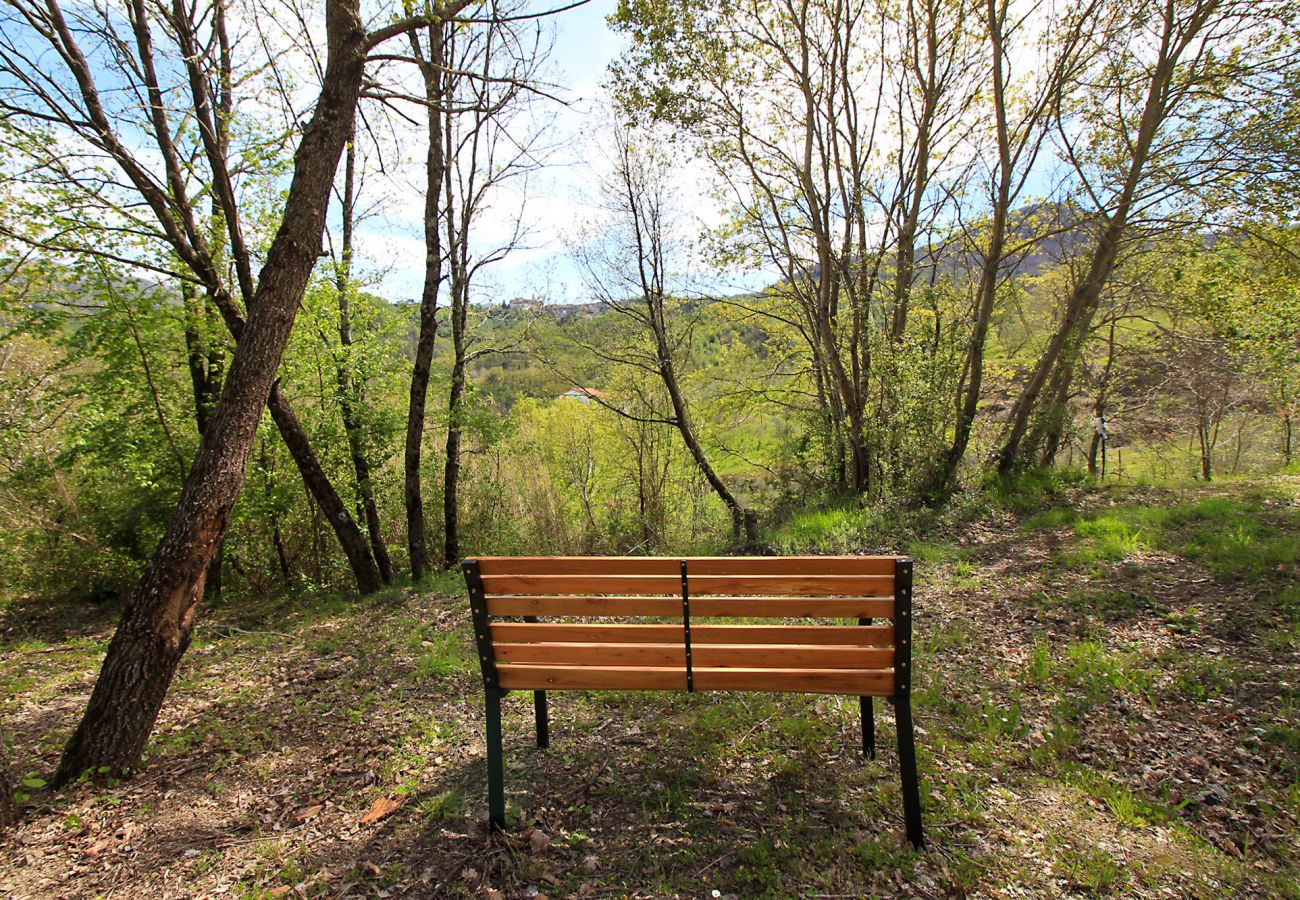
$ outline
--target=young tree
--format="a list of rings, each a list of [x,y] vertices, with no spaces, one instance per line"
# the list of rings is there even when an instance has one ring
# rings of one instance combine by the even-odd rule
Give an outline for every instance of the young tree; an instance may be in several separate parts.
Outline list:
[[[498,241],[475,240],[475,229],[501,199],[503,186],[522,181],[539,167],[541,128],[529,119],[540,88],[539,74],[550,50],[540,26],[509,22],[518,9],[513,0],[490,0],[491,17],[479,28],[449,28],[440,39],[446,64],[439,95],[446,111],[442,117],[443,179],[441,194],[442,245],[446,256],[448,307],[452,349],[443,486],[444,526],[443,566],[451,567],[459,563],[461,551],[460,504],[459,492],[467,409],[468,365],[477,357],[502,349],[482,346],[473,349],[469,315],[472,297],[481,273],[520,246],[525,235],[522,207],[517,209]]]
[[[356,222],[357,186],[356,166],[357,162],[356,134],[345,150],[344,177],[339,195],[341,203],[341,242],[335,268],[334,284],[337,303],[338,360],[335,366],[340,413],[356,483],[358,505],[366,523],[371,549],[381,577],[385,583],[392,583],[395,574],[384,536],[376,502],[371,463],[367,451],[367,435],[361,417],[366,404],[363,377],[356,370],[356,352],[354,348],[351,296],[355,288],[353,277],[353,235]]]
[[[437,318],[438,299],[444,279],[443,268],[442,230],[440,216],[442,191],[445,175],[444,118],[447,114],[443,99],[445,76],[444,27],[439,23],[421,31],[411,31],[409,37],[413,56],[420,73],[427,126],[424,178],[425,192],[423,231],[425,246],[424,276],[420,302],[419,325],[410,385],[404,455],[404,497],[407,523],[408,549],[413,579],[418,581],[432,572],[422,494],[421,467],[428,389],[438,325]]]
[[[674,327],[673,320],[681,318],[682,306],[672,297],[672,266],[679,256],[682,228],[671,183],[675,162],[652,133],[643,137],[617,124],[612,127],[611,170],[605,177],[600,199],[605,215],[585,227],[576,255],[590,291],[604,306],[630,321],[639,340],[630,341],[621,351],[608,352],[612,361],[653,374],[663,384],[673,411],[668,421],[676,428],[699,471],[731,515],[735,539],[740,537],[743,514],[740,504],[711,463],[699,437],[678,374],[690,327]],[[615,407],[626,418],[627,411]]]

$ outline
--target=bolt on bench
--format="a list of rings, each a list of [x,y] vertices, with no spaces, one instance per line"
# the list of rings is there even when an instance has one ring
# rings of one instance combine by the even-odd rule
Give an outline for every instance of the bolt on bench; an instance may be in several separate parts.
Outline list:
[[[875,758],[873,697],[887,697],[894,703],[907,838],[919,849],[923,842],[910,698],[912,561],[904,557],[479,557],[462,561],[486,697],[489,815],[492,827],[505,826],[504,766],[501,727],[501,699],[509,690],[533,690],[538,747],[548,747],[547,690],[561,689],[800,692],[860,696],[863,753]],[[801,619],[803,624],[698,623],[700,619]],[[826,624],[827,619],[856,619],[857,625]]]

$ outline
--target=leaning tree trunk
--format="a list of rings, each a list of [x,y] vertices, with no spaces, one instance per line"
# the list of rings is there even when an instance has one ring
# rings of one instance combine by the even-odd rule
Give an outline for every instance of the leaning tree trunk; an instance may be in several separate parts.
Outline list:
[[[383,583],[377,563],[365,538],[324,469],[306,433],[283,392],[277,378],[272,385],[266,405],[309,493],[328,521],[348,561],[358,589],[363,594],[377,591]],[[210,296],[237,346],[244,336],[247,324],[240,312],[223,292],[211,289]]]
[[[235,350],[221,398],[204,435],[169,526],[128,603],[110,645],[83,718],[65,748],[54,781],[63,785],[87,771],[122,772],[138,763],[182,655],[188,647],[208,567],[227,526],[230,513],[242,487],[257,428],[319,250],[335,169],[352,126],[364,71],[367,36],[360,17],[358,0],[334,0],[326,4],[328,60],[316,109],[303,131],[282,221],[269,250],[245,330]]]
[[[650,301],[650,314],[654,328],[659,360],[659,372],[671,400],[678,429],[687,448],[701,473],[732,516],[734,539],[738,542],[741,536],[743,512],[739,503],[713,467],[699,441],[677,378],[670,347],[667,340],[666,324],[663,318],[662,307],[655,309],[655,303]]]
[[[1113,208],[1105,218],[1105,225],[1094,248],[1087,275],[1071,293],[1063,317],[1013,408],[1003,444],[995,458],[999,475],[1008,475],[1022,462],[1021,446],[1039,398],[1056,366],[1072,366],[1088,334],[1092,319],[1100,303],[1104,288],[1116,266],[1120,244],[1126,234],[1137,191],[1156,136],[1169,111],[1168,89],[1177,66],[1179,52],[1162,52],[1146,90],[1146,96],[1124,181]],[[1191,36],[1184,35],[1178,46],[1185,49]]]
[[[201,439],[206,430],[209,419],[219,400],[225,363],[225,349],[216,341],[210,341],[203,334],[209,330],[212,308],[209,301],[199,301],[194,285],[182,281],[181,290],[185,315],[184,333],[187,352],[187,364],[190,374],[195,406],[196,429]],[[208,569],[205,584],[205,594],[210,598],[220,598],[224,555],[224,541],[219,544]]]
[[[300,422],[297,418],[282,391],[278,379],[273,384],[267,403],[268,408],[285,444],[296,464],[305,486],[331,526],[352,570],[359,591],[364,594],[379,590],[383,584],[382,576],[365,536],[351,515],[316,455]]]

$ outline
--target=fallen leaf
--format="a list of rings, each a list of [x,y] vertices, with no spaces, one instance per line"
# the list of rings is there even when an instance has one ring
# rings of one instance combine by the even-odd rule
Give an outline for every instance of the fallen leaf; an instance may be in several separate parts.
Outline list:
[[[393,813],[401,807],[402,802],[381,796],[375,800],[370,809],[359,821],[359,825],[367,825],[377,821]]]
[[[323,805],[318,804],[302,808],[297,811],[294,816],[295,821],[300,824],[320,814],[323,809]]]

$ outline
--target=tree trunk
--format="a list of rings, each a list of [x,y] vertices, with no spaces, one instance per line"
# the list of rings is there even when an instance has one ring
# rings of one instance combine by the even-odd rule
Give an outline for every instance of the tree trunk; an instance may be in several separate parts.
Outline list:
[[[958,387],[953,441],[922,489],[922,497],[931,504],[945,501],[955,488],[957,472],[967,449],[978,410],[982,386],[985,347],[995,305],[998,280],[1005,251],[1005,232],[1013,195],[1012,180],[1014,172],[1012,140],[1007,118],[1006,81],[1003,66],[1003,31],[994,3],[990,1],[987,7],[987,20],[992,52],[992,85],[998,153],[998,172],[991,213],[988,242],[983,258],[976,298],[974,325],[963,370],[963,378]]]
[[[460,553],[458,506],[458,493],[461,464],[461,445],[462,441],[461,408],[465,385],[465,316],[468,297],[461,299],[453,296],[452,307],[454,358],[449,396],[447,435],[445,449],[444,482],[444,540],[443,563],[446,569],[458,564]]]
[[[4,734],[0,730],[0,830],[4,829],[15,822],[17,818],[17,807],[12,773],[8,757]]]
[[[368,543],[319,461],[300,422],[294,413],[276,380],[272,386],[267,405],[274,421],[303,479],[304,484],[333,530],[352,570],[359,592],[366,594],[379,590],[383,585],[382,576]]]
[[[204,335],[211,330],[213,311],[210,301],[199,302],[195,288],[190,282],[182,282],[181,290],[185,314],[185,335],[187,359],[195,405],[196,429],[202,439],[213,411],[219,401],[225,364],[225,350],[217,341],[209,341]],[[210,564],[206,578],[206,595],[212,599],[219,599],[222,586],[223,544],[219,544]]]
[[[337,369],[340,412],[357,486],[358,504],[366,522],[370,545],[381,578],[385,584],[393,582],[394,571],[384,537],[375,499],[370,462],[366,454],[365,435],[357,413],[365,403],[361,382],[353,376],[350,367],[353,357],[349,291],[355,210],[355,134],[346,149],[344,188],[342,194],[342,246],[336,281],[340,351]]]
[[[1165,18],[1166,40],[1148,83],[1138,130],[1132,145],[1128,169],[1112,210],[1103,212],[1105,225],[1098,239],[1087,274],[1071,294],[1062,320],[1013,408],[1003,445],[995,457],[999,474],[1008,474],[1021,463],[1021,445],[1039,397],[1058,363],[1072,367],[1086,338],[1105,286],[1115,268],[1120,244],[1128,228],[1128,218],[1156,136],[1169,111],[1169,89],[1178,61],[1178,55],[1191,39],[1191,34],[1181,35],[1179,41],[1167,41],[1176,26],[1171,18]]]
[[[294,172],[279,228],[269,250],[243,336],[236,347],[221,398],[209,422],[170,524],[127,605],[110,645],[83,718],[65,748],[54,780],[60,786],[88,771],[123,772],[139,762],[177,666],[189,643],[207,572],[240,491],[261,416],[320,247],[330,190],[340,155],[351,131],[364,71],[367,37],[356,0],[334,0],[326,5],[328,60],[318,101],[295,155]]]
[[[1045,468],[1053,465],[1062,442],[1067,424],[1070,418],[1068,404],[1075,369],[1075,365],[1057,366],[1057,372],[1053,376],[1050,394],[1051,399],[1029,438],[1029,446],[1039,452],[1039,466]]]
[[[309,493],[329,522],[349,563],[358,591],[365,595],[379,589],[383,584],[378,566],[365,537],[346,507],[315,453],[305,432],[276,380],[271,387],[266,404]],[[248,324],[228,296],[215,289],[209,289],[209,297],[238,346],[247,330]],[[319,235],[314,242],[320,244]]]
[[[727,508],[732,517],[734,541],[740,541],[743,515],[740,505],[711,464],[698,439],[677,378],[666,334],[658,329],[666,329],[661,307],[657,315],[651,310],[656,326],[656,341],[659,357],[659,372],[670,397],[678,429],[695,463],[715,493]]]
[[[438,296],[442,279],[442,249],[439,216],[445,166],[442,124],[442,68],[443,52],[442,25],[428,28],[430,45],[427,63],[420,55],[417,32],[412,32],[411,38],[424,81],[428,118],[429,141],[426,153],[426,192],[424,212],[425,266],[420,308],[419,331],[413,367],[408,408],[404,461],[404,489],[409,553],[413,579],[419,581],[432,571],[422,498],[421,460],[429,377],[436,340]]]
[[[1212,453],[1209,432],[1209,425],[1204,412],[1198,413],[1197,432],[1200,454],[1200,466],[1202,479],[1207,482],[1212,481]]]

